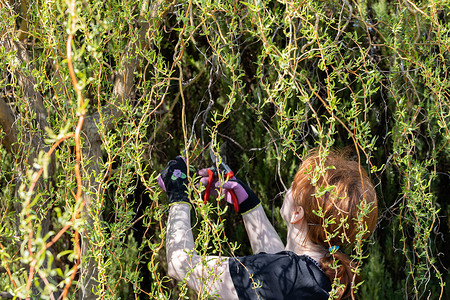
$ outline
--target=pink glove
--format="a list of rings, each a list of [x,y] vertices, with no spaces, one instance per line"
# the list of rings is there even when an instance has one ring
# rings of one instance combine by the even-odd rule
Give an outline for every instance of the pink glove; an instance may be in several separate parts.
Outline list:
[[[218,181],[217,176],[214,176],[213,183],[212,181],[210,195],[213,196],[217,196],[221,190],[225,197],[226,201],[233,206],[233,200],[230,192],[228,191],[233,190],[237,198],[239,206],[239,213],[244,214],[252,210],[260,204],[260,200],[252,190],[240,180],[234,177],[227,181],[222,183]],[[201,169],[198,174],[203,177],[199,180],[204,186],[208,187],[208,173],[207,169]]]

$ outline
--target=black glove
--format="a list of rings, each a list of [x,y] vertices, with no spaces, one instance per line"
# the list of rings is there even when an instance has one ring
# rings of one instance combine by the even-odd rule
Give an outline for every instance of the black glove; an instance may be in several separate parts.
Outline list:
[[[231,195],[230,190],[234,191],[239,203],[239,213],[243,215],[251,211],[257,207],[261,204],[260,200],[254,192],[243,182],[235,177],[222,184],[223,191],[225,192],[225,198],[229,204],[233,203]]]
[[[158,183],[161,187],[167,193],[169,200],[170,204],[181,202],[190,203],[188,198],[187,187],[188,183],[187,174],[187,168],[186,163],[184,158],[180,156],[176,156],[175,160],[170,160],[167,166],[164,170],[162,170],[158,178]]]

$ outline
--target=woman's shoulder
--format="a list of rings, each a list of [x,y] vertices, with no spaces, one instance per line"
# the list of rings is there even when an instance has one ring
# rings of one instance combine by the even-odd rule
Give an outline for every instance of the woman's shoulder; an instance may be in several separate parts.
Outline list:
[[[254,268],[256,272],[266,272],[268,271],[272,273],[279,271],[284,273],[289,272],[300,273],[304,275],[310,275],[317,278],[317,280],[324,283],[329,281],[319,262],[307,255],[299,255],[290,251],[283,251],[275,253],[267,253],[263,252],[243,257],[235,257],[229,262],[237,268],[250,265]]]
[[[298,255],[289,251],[283,251],[277,253],[271,254],[263,252],[248,256],[234,258],[230,262],[230,272],[234,283],[239,294],[252,286],[251,282],[258,282],[257,286],[261,285],[258,289],[259,293],[267,299],[272,299],[269,295],[284,295],[284,297],[275,297],[274,299],[289,299],[301,297],[303,299],[327,299],[331,286],[328,279],[320,267],[319,263],[310,257],[305,255]]]

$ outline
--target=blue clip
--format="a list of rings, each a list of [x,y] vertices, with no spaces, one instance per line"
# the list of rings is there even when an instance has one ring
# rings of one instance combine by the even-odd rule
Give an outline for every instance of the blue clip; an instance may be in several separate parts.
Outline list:
[[[330,246],[328,249],[329,252],[332,253],[333,253],[339,250],[340,247],[338,246]]]

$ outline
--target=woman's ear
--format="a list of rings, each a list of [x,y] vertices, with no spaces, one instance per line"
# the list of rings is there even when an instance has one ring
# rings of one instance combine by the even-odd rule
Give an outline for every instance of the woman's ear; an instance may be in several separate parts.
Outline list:
[[[290,222],[292,224],[298,223],[299,222],[303,220],[304,216],[304,210],[302,206],[298,206],[292,215]]]

